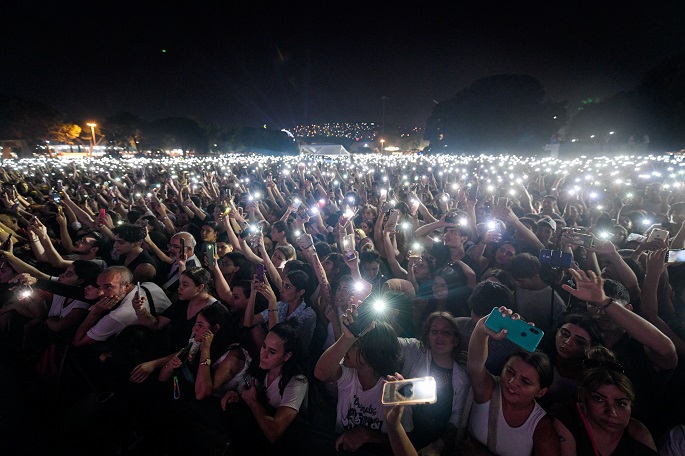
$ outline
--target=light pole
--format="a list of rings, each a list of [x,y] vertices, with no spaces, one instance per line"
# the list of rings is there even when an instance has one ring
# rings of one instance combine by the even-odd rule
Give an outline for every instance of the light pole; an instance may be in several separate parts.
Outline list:
[[[93,157],[94,147],[96,143],[94,128],[98,125],[94,123],[87,123],[87,127],[88,125],[91,129],[92,136],[90,152],[90,156]]]
[[[383,156],[384,152],[384,145],[385,141],[384,139],[380,139],[381,147],[381,153]]]

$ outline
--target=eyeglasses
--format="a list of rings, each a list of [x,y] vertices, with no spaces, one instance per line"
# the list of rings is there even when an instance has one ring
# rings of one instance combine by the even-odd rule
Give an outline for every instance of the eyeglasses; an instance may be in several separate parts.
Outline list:
[[[616,362],[606,360],[606,361],[599,360],[595,359],[587,358],[582,361],[582,365],[584,369],[601,368],[605,368],[613,371],[618,373],[625,374],[625,371],[622,365]]]

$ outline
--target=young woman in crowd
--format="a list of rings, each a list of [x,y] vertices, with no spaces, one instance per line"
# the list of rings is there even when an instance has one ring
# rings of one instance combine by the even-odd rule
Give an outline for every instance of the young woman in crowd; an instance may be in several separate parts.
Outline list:
[[[170,351],[179,350],[187,345],[200,311],[217,300],[213,293],[213,285],[209,271],[201,267],[193,267],[185,270],[179,278],[178,299],[158,316],[152,315],[143,305],[146,296],[142,295],[140,301],[134,301],[133,305],[140,325],[159,331],[169,327],[169,340],[168,347],[159,347],[159,351],[166,348]],[[166,357],[142,363],[135,367],[131,373],[130,380],[137,383],[144,382],[152,372],[165,364],[174,355],[170,355]]]
[[[227,413],[228,424],[227,428],[231,436],[231,454],[239,454],[290,455],[301,454],[302,434],[298,434],[296,418],[307,409],[308,379],[304,373],[302,347],[296,328],[296,322],[286,321],[274,325],[267,335],[261,348],[258,374],[253,378],[248,375],[243,380],[245,384],[240,393],[230,389],[221,399],[221,405]]]
[[[277,323],[292,319],[297,320],[298,324],[297,330],[304,347],[308,348],[312,338],[316,324],[316,314],[309,300],[312,292],[310,276],[301,271],[290,271],[284,278],[280,292],[280,301],[278,301],[266,275],[260,280],[256,276],[252,283],[252,288],[248,305],[245,310],[243,324],[246,328],[256,325],[265,325],[268,331]],[[258,294],[264,296],[268,303],[268,308],[260,313],[254,314],[255,301]]]
[[[603,456],[620,455],[656,455],[656,445],[649,430],[639,421],[630,416],[635,398],[633,385],[611,351],[600,345],[587,350],[587,358],[583,362],[583,369],[578,382],[577,399],[553,405],[551,413],[554,417],[554,425],[560,438],[561,455],[587,455]]]
[[[578,377],[582,370],[582,363],[586,356],[586,350],[592,347],[603,344],[604,340],[600,327],[596,320],[586,313],[571,313],[563,316],[557,326],[553,353],[549,354],[554,368],[554,379],[547,394],[539,401],[547,411],[552,403],[575,397]]]
[[[560,455],[559,440],[551,420],[536,400],[545,395],[553,378],[553,369],[548,357],[540,351],[533,352],[517,351],[509,355],[500,377],[490,374],[485,367],[488,354],[488,338],[499,340],[506,338],[506,330],[496,333],[485,326],[486,315],[478,321],[471,337],[468,350],[467,371],[473,390],[473,400],[468,427],[471,437],[467,442],[480,448],[485,447],[499,456],[538,455]],[[499,307],[500,312],[507,318],[519,319],[519,315],[504,307]]]
[[[399,338],[401,354],[404,363],[400,372],[406,378],[432,376],[436,379],[437,389],[437,403],[413,408],[414,429],[411,434],[411,440],[415,447],[430,454],[441,454],[446,448],[450,449],[454,441],[460,420],[465,412],[465,406],[470,386],[468,377],[464,368],[457,363],[459,352],[459,333],[455,318],[449,312],[434,312],[428,316],[422,329],[420,338]]]
[[[313,446],[323,453],[330,453],[333,447],[339,451],[355,452],[362,449],[369,454],[379,454],[388,453],[389,443],[381,400],[383,384],[387,375],[391,375],[399,370],[400,358],[399,342],[396,333],[387,322],[375,322],[358,337],[354,336],[346,326],[354,322],[356,306],[351,306],[343,316],[342,335],[322,355],[316,364],[314,371],[315,378],[323,382],[335,382],[338,386],[335,429],[337,438],[323,438],[321,442],[312,442]],[[410,417],[405,416],[405,427],[409,432],[412,428]],[[367,300],[360,305],[371,305]]]

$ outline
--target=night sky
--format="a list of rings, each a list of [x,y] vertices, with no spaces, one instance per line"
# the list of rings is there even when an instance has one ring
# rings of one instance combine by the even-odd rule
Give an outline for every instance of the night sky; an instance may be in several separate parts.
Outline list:
[[[69,6],[37,2],[1,6],[0,94],[38,100],[63,112],[77,122],[98,121],[123,110],[149,120],[182,115],[225,127],[258,126],[281,129],[303,124],[331,122],[381,122],[384,101],[386,123],[423,127],[436,102],[445,101],[480,78],[504,73],[533,75],[544,85],[547,101],[567,101],[572,109],[586,98],[604,98],[636,86],[648,70],[673,55],[685,52],[685,2],[553,2],[532,6],[534,2],[497,2],[465,7],[456,2],[441,2],[439,7],[421,1],[404,8],[399,2],[383,8],[347,2],[320,2],[312,7],[298,1],[271,7],[270,2],[249,2],[251,6],[219,6],[238,2],[193,1],[176,6],[138,2],[95,2]]]

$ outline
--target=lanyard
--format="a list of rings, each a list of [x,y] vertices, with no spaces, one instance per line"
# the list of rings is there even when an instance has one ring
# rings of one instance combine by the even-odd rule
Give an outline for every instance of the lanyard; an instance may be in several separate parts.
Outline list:
[[[577,403],[577,408],[581,418],[583,422],[590,439],[593,447],[595,456],[601,456],[598,450],[591,430],[588,422],[581,408],[580,403]]]

